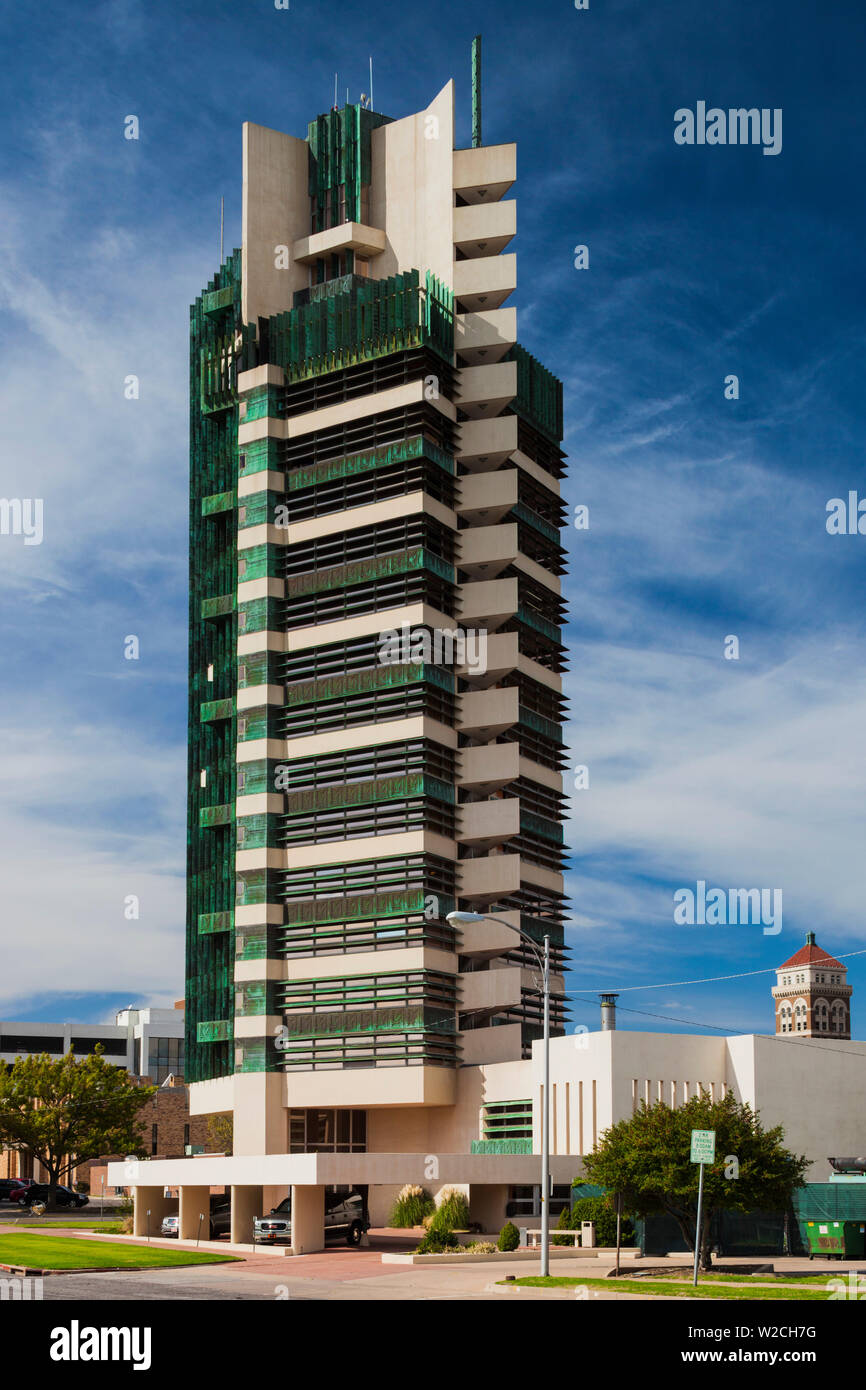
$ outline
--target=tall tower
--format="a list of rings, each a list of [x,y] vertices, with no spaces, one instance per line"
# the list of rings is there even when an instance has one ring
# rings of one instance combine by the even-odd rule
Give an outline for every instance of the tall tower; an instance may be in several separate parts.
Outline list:
[[[491,922],[456,934],[445,918],[456,906],[494,912],[538,939],[551,934],[554,964],[552,1032],[563,1032],[563,702],[562,393],[560,383],[516,341],[516,257],[504,251],[515,232],[515,146],[480,144],[480,93],[476,93],[473,147],[455,150],[452,83],[425,109],[397,121],[354,104],[316,117],[303,139],[247,123],[243,135],[243,241],[192,306],[187,1041],[187,1079],[208,1085],[209,1109],[235,1111],[235,1152],[370,1148],[378,1108],[452,1105],[460,1065],[525,1057],[542,1027],[531,953],[513,932]]]
[[[805,944],[777,970],[777,985],[771,990],[776,1003],[776,1036],[829,1037],[850,1040],[850,1000],[853,990],[847,983],[847,967],[816,945],[815,934],[809,931]]]

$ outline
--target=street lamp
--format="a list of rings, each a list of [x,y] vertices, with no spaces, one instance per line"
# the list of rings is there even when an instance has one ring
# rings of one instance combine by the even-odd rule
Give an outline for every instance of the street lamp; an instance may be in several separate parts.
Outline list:
[[[486,914],[463,911],[454,911],[446,915],[446,920],[453,926],[473,925],[487,921],[496,922],[515,932],[529,945],[541,970],[543,1001],[543,1082],[542,1127],[541,1242],[542,1247],[541,1266],[541,1277],[549,1276],[549,1206],[550,1184],[549,1123],[550,1029],[549,1025],[550,1007],[550,935],[544,935],[544,954],[542,960],[532,936],[503,918]]]

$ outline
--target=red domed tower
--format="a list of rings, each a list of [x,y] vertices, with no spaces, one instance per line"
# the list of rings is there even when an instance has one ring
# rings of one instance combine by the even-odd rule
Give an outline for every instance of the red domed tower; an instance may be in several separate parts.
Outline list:
[[[776,1003],[776,1036],[822,1037],[844,1040],[850,1039],[850,999],[853,988],[847,984],[847,967],[816,945],[814,932],[808,932],[806,943],[777,970],[777,985],[771,990]]]

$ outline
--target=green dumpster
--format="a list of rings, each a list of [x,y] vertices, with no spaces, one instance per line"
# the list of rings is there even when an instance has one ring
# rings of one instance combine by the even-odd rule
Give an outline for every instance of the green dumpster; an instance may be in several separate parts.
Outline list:
[[[861,1258],[866,1252],[866,1223],[855,1221],[828,1221],[806,1221],[806,1233],[810,1260],[816,1255],[840,1258]]]

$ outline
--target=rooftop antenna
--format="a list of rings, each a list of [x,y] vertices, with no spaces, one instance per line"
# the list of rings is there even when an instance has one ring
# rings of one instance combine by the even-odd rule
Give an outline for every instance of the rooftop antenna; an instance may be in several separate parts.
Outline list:
[[[373,63],[372,56],[369,57],[369,70],[370,76],[369,80],[370,98],[370,109],[373,109]]]
[[[482,115],[481,92],[481,35],[476,35],[472,42],[471,56],[472,76],[472,148],[482,146]]]
[[[224,231],[224,196],[221,196],[221,203],[220,230],[220,257],[219,264],[222,265],[223,261]]]
[[[336,110],[337,108],[338,102],[337,83],[338,75],[335,71],[334,96],[333,109]]]

